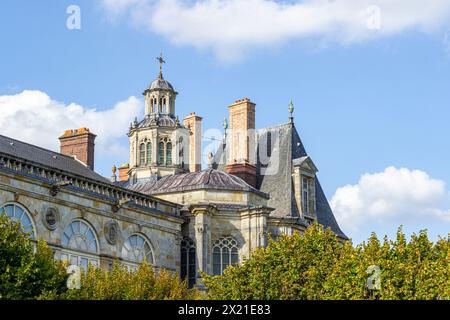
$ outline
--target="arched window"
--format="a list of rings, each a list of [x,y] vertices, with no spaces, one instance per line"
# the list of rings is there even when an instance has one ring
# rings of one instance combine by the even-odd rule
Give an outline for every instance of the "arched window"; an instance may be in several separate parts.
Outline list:
[[[141,143],[140,146],[140,150],[139,155],[140,153],[139,161],[140,166],[145,165],[145,143]]]
[[[140,263],[144,261],[144,259],[150,264],[154,264],[153,252],[149,243],[144,237],[138,234],[134,234],[129,237],[125,242],[122,249],[122,258],[133,263]]]
[[[172,165],[172,143],[170,142],[169,141],[166,145],[166,165]]]
[[[152,161],[152,146],[151,142],[148,142],[147,145],[147,164],[150,165],[151,165]]]
[[[196,260],[195,245],[192,239],[188,238],[184,238],[181,242],[181,268],[180,273],[181,279],[187,279],[189,288],[191,288],[195,285],[196,281]]]
[[[35,238],[35,230],[31,216],[28,212],[24,207],[20,205],[15,203],[3,205],[0,209],[0,214],[6,214],[12,220],[17,223],[20,223],[24,232],[29,234],[31,238]]]
[[[225,269],[230,265],[236,265],[238,262],[238,247],[237,242],[234,238],[230,237],[222,237],[214,242],[213,249],[213,275],[222,275]]]
[[[158,155],[158,164],[162,165],[163,163],[164,165],[164,142],[160,141],[162,142],[159,142]]]
[[[98,259],[96,255],[98,252],[98,242],[94,230],[85,221],[77,219],[70,223],[65,229],[61,238],[61,244],[64,248],[61,254],[61,260],[68,260],[71,264],[80,266],[87,269],[89,263],[97,267],[98,263]]]

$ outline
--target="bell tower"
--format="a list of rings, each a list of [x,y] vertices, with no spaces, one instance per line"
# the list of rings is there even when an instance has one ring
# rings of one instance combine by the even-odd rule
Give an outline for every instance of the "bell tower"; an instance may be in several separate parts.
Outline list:
[[[127,173],[129,182],[133,183],[143,179],[157,179],[163,176],[187,171],[189,167],[189,137],[190,131],[179,120],[175,113],[175,102],[177,94],[170,82],[164,79],[163,72],[163,64],[166,63],[162,55],[156,58],[159,63],[159,73],[156,79],[145,89],[143,93],[145,101],[145,117],[140,121],[136,120],[130,126],[129,130],[130,156],[129,169]]]

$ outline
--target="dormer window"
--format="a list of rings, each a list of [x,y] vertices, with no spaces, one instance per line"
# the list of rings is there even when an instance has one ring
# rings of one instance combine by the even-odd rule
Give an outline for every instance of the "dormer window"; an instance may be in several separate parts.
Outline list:
[[[309,191],[309,179],[305,177],[303,177],[302,180],[302,209],[303,213],[309,213],[309,198],[310,200]]]

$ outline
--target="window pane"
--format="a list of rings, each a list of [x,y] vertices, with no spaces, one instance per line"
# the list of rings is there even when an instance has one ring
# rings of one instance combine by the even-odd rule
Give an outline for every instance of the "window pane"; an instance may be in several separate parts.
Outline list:
[[[78,257],[76,256],[70,256],[70,264],[73,265],[78,265]]]
[[[190,248],[189,253],[189,264],[192,265],[194,264],[195,266],[195,248]]]
[[[227,249],[226,247],[222,249],[222,259],[223,271],[230,263],[230,254],[228,248]]]
[[[152,145],[149,141],[149,143],[147,143],[147,163],[149,166],[152,162]]]
[[[97,252],[97,246],[95,241],[91,241],[93,242],[90,242],[89,247],[89,251],[92,252]]]
[[[14,213],[17,220],[20,221],[22,218],[24,214],[24,212],[20,207],[16,206],[14,206],[14,209],[15,213]]]
[[[164,162],[164,143],[162,142],[159,143],[158,158],[158,164],[163,164]]]
[[[61,243],[63,246],[67,246],[69,241],[69,237],[65,234],[67,233],[64,233],[61,240]]]
[[[9,205],[5,206],[5,208],[7,216],[12,217],[14,217],[14,207],[12,205]]]
[[[237,248],[233,248],[231,252],[231,263],[232,265],[236,265],[238,262],[238,252]]]
[[[169,141],[169,143],[167,143],[166,148],[166,163],[167,165],[171,165],[172,163],[172,145]]]
[[[84,269],[85,270],[89,269],[88,268],[88,259],[86,258],[81,258],[80,261],[80,267]]]
[[[145,163],[145,145],[143,142],[140,146],[140,159],[139,163],[140,165],[144,165]]]
[[[214,247],[213,258],[213,275],[221,275],[221,257],[220,250],[216,247],[215,249]]]
[[[72,223],[72,227],[74,228],[72,228],[75,234],[79,234],[80,232],[80,222],[78,221],[76,221]]]
[[[187,253],[186,249],[182,248],[181,251],[181,267],[180,274],[182,279],[184,279],[187,275]]]

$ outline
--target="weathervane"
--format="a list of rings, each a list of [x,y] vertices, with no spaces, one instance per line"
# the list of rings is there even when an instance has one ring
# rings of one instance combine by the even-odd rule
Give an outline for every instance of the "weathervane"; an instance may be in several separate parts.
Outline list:
[[[162,52],[161,52],[159,57],[155,58],[159,61],[160,65],[160,70],[159,77],[162,79],[163,78],[162,73],[162,67],[163,63],[166,63],[166,61],[164,60]]]

